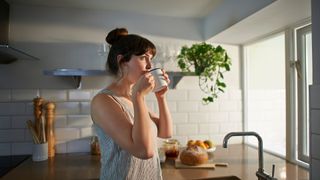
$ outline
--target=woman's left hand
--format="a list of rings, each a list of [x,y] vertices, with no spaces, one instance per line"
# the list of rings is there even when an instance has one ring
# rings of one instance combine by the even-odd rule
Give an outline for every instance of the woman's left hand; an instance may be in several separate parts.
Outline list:
[[[163,90],[161,90],[157,92],[155,92],[156,97],[158,98],[162,98],[167,91],[168,91],[170,82],[169,75],[164,71],[166,70],[161,69],[163,73],[163,75],[167,83],[167,87],[162,89]]]

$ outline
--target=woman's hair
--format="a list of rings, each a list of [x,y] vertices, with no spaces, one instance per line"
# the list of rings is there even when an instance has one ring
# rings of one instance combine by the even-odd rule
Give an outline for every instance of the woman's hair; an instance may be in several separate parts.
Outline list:
[[[108,56],[107,60],[106,67],[112,74],[117,75],[118,75],[120,68],[121,64],[130,60],[132,55],[136,55],[138,56],[143,54],[151,50],[153,57],[154,57],[156,53],[156,49],[154,44],[150,41],[149,40],[138,35],[132,34],[128,34],[128,32],[126,28],[117,28],[109,32],[106,38],[107,43],[111,46]],[[117,58],[118,55],[122,55],[123,57],[118,63]]]

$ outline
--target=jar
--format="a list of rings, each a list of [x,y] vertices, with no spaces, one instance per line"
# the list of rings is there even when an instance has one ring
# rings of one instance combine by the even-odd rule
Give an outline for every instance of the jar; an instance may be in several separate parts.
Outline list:
[[[163,142],[163,148],[167,159],[168,158],[174,158],[174,159],[178,157],[179,153],[179,141],[175,139],[169,139]]]
[[[97,136],[93,136],[91,139],[90,145],[91,149],[91,154],[94,155],[100,155],[100,149],[98,140]]]

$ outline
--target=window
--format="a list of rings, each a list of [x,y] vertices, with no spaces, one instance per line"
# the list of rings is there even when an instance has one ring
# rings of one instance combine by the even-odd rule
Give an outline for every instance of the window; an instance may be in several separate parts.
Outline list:
[[[297,122],[297,156],[298,160],[308,163],[309,155],[309,87],[312,83],[312,45],[311,40],[312,36],[311,29],[311,25],[296,29],[295,33],[296,53],[296,58],[295,65],[297,74],[295,79],[296,81],[296,94],[297,100],[296,98]]]
[[[247,131],[255,131],[262,137],[264,145],[264,149],[280,156],[285,157],[286,153],[286,86],[285,77],[286,73],[285,62],[285,33],[279,33],[255,43],[244,46],[245,64],[245,70],[246,74],[245,80],[247,97],[245,101],[246,105],[245,111],[246,116],[245,129]],[[246,143],[256,146],[257,144],[256,139],[252,138],[246,138]]]

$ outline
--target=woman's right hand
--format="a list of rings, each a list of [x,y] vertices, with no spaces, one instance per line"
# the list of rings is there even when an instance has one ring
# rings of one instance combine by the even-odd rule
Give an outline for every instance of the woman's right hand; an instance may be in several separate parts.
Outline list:
[[[138,93],[142,95],[146,95],[147,94],[151,91],[152,91],[155,85],[155,82],[153,77],[150,72],[146,72],[146,73],[140,76],[140,77],[133,87],[132,94],[134,96]]]

